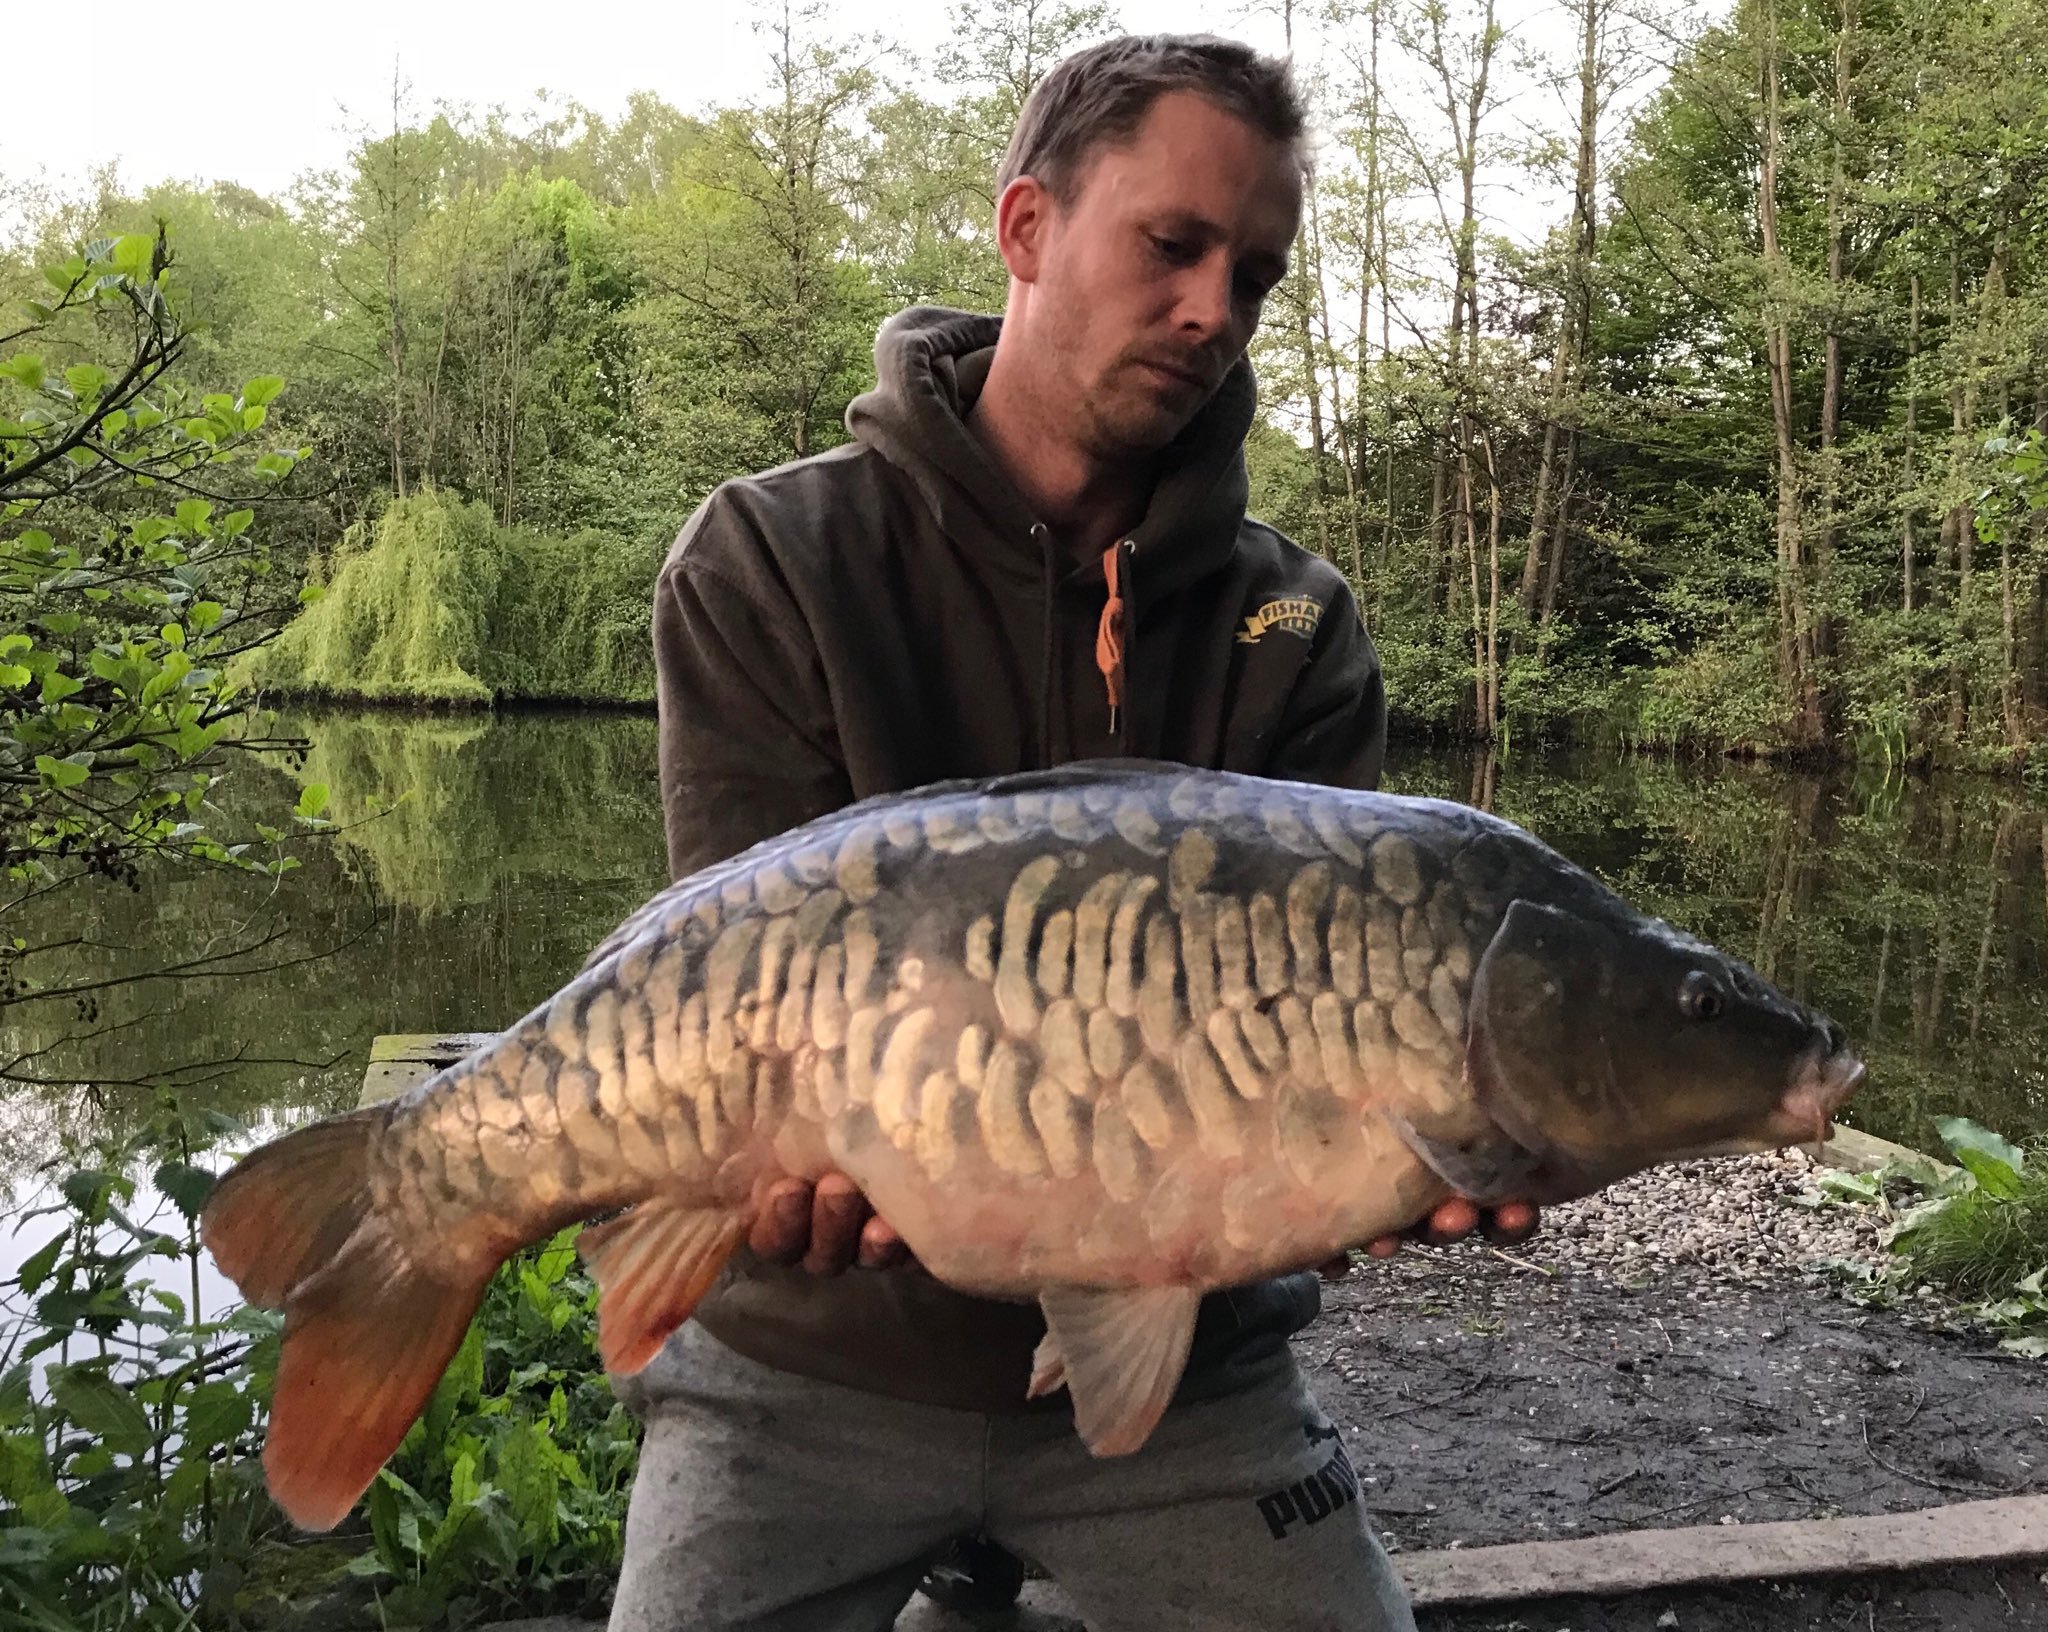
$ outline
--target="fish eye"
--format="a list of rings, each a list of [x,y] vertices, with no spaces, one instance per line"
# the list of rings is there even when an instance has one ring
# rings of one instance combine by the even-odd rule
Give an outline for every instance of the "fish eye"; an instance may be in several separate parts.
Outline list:
[[[1679,987],[1679,1005],[1682,1012],[1689,1019],[1709,1021],[1719,1017],[1726,1011],[1727,999],[1719,984],[1710,973],[1702,969],[1694,969],[1685,975]]]

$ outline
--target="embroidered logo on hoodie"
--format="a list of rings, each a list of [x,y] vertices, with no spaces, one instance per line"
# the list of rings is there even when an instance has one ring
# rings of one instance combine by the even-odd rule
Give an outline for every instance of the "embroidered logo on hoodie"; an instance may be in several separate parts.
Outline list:
[[[1256,644],[1269,630],[1278,629],[1309,639],[1313,637],[1323,612],[1322,604],[1315,599],[1303,597],[1278,599],[1267,602],[1243,620],[1243,627],[1236,634],[1237,643]]]

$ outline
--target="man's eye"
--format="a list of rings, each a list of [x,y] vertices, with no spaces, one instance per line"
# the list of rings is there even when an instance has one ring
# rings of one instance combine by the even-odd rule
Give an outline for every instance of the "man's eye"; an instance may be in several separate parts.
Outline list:
[[[1188,264],[1197,258],[1192,246],[1183,241],[1148,234],[1154,250],[1165,259],[1176,264]]]

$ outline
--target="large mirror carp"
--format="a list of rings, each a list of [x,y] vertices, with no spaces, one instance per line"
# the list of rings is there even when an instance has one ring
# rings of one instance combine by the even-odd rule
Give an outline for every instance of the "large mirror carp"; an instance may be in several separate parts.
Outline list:
[[[668,887],[613,932],[571,982],[489,1044],[395,1100],[298,1129],[249,1154],[222,1179],[203,1215],[204,1242],[249,1302],[287,1312],[264,1461],[274,1498],[302,1526],[327,1529],[344,1517],[422,1410],[503,1259],[573,1221],[600,1291],[600,1350],[612,1371],[644,1367],[721,1272],[770,1184],[837,1168],[853,1178],[931,1274],[966,1293],[1038,1301],[1048,1324],[1030,1389],[1069,1391],[1078,1432],[1098,1455],[1142,1446],[1177,1386],[1201,1295],[1313,1263],[1416,1222],[1448,1196],[1560,1202],[1662,1161],[1819,1141],[1864,1074],[1839,1028],[1724,954],[1643,913],[1511,822],[1455,804],[1127,761],[1094,763],[869,799]]]

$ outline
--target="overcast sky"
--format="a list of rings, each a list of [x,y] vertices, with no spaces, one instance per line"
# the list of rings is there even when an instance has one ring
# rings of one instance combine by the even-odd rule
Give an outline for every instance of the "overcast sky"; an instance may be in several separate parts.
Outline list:
[[[728,100],[761,82],[767,62],[742,6],[727,0],[610,0],[567,6],[530,0],[362,0],[318,18],[303,8],[220,0],[170,27],[97,29],[72,52],[49,54],[40,73],[10,75],[0,133],[0,180],[74,187],[96,165],[118,160],[122,181],[133,188],[161,179],[232,179],[264,192],[282,191],[302,171],[336,165],[347,150],[352,121],[387,122],[394,60],[423,110],[437,100],[524,109],[538,90],[611,114],[636,90],[649,90],[686,111]],[[1126,28],[1212,29],[1277,49],[1279,26],[1235,0],[1122,0],[1117,13]],[[949,0],[842,0],[830,9],[835,29],[876,32],[927,54],[948,31]],[[123,117],[124,110],[147,110],[149,122]]]

